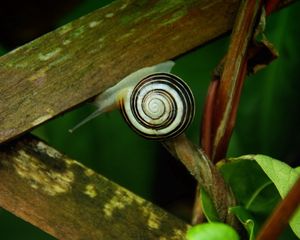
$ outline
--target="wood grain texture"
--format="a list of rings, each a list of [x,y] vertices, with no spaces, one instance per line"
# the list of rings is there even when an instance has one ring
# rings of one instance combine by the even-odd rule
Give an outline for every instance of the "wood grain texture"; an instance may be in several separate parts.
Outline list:
[[[0,58],[0,143],[9,140],[66,111],[96,95],[113,85],[130,73],[140,68],[158,63],[173,58],[225,33],[232,27],[233,22],[238,5],[239,0],[213,1],[209,0],[145,1],[134,0],[124,1],[117,0],[107,7],[97,10],[35,40],[15,50]]]
[[[0,205],[4,208],[25,220],[31,223],[59,239],[122,239],[183,239],[188,226],[187,224],[152,204],[110,181],[79,163],[65,156],[38,139],[26,136],[17,141],[16,140],[4,145],[0,149]]]

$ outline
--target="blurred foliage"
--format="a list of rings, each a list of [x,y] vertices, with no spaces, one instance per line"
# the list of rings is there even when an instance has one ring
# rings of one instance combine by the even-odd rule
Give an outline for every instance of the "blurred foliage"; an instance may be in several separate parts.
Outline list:
[[[299,58],[298,54],[300,49],[299,38],[300,30],[295,21],[300,9],[300,5],[297,1],[296,3],[268,18],[267,23],[266,36],[276,47],[280,55],[278,59],[265,69],[250,77],[245,85],[241,100],[236,128],[231,144],[229,155],[240,155],[250,153],[262,153],[287,162],[294,165],[299,165],[300,149],[299,150],[300,140],[300,127],[299,123],[300,117],[300,112],[298,94],[300,86],[298,70],[299,66]]]
[[[228,225],[221,223],[205,223],[203,224],[197,225],[189,229],[186,236],[187,236],[187,240],[199,240],[203,239],[208,240],[238,240],[240,239],[237,233],[233,228]]]
[[[90,167],[101,174],[149,200],[188,220],[194,195],[195,183],[180,163],[170,157],[168,153],[158,143],[146,140],[138,136],[128,128],[120,113],[116,111],[97,118],[71,134],[67,131],[94,110],[93,106],[85,105],[77,109],[51,121],[34,130],[33,133],[37,135],[62,152]],[[299,122],[300,112],[298,97],[300,86],[297,68],[299,63],[298,56],[300,49],[300,32],[297,22],[300,4],[299,2],[268,17],[266,35],[279,51],[281,57],[265,69],[247,79],[242,96],[238,114],[237,125],[232,138],[228,156],[236,156],[252,153],[260,153],[281,159],[293,165],[299,165],[300,148],[300,126]],[[228,35],[216,40],[177,58],[173,72],[188,82],[194,93],[197,103],[197,112],[194,122],[186,134],[198,145],[201,115],[208,85],[214,68],[226,52],[229,40]],[[0,214],[1,225],[0,230],[3,239],[54,239],[2,210]],[[84,0],[57,22],[57,26],[64,24],[106,4],[111,1],[89,0]],[[2,52],[0,47],[0,53],[9,50],[4,48]]]

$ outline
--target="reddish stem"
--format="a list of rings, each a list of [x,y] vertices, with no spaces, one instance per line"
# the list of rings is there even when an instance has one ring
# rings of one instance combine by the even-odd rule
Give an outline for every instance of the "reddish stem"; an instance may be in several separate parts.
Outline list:
[[[242,87],[247,70],[247,51],[250,40],[251,41],[254,28],[256,21],[259,16],[259,12],[261,5],[261,1],[245,0],[247,1],[241,3],[236,22],[233,30],[232,37],[228,52],[223,66],[223,60],[219,67],[219,68],[224,69],[222,75],[221,80],[219,80],[220,73],[215,75],[210,85],[204,111],[202,125],[202,132],[201,141],[202,147],[209,157],[211,159],[215,162],[225,156],[230,138],[234,125]],[[202,210],[199,199],[199,187],[197,187],[197,193],[195,201],[193,216],[193,224],[202,219]],[[217,189],[221,186],[214,186]]]
[[[215,104],[216,95],[219,82],[219,79],[213,79],[210,84],[210,85],[208,89],[208,96],[207,94],[204,110],[201,127],[201,138],[200,140],[202,148],[209,158],[211,159],[212,149],[212,144],[211,146],[212,138],[211,132],[212,128],[213,116],[213,111]]]
[[[276,10],[279,5],[281,1],[282,0],[269,0],[265,2],[265,6],[266,14],[267,16],[271,14],[274,10]]]
[[[247,63],[247,52],[249,44],[252,39],[252,34],[262,6],[260,1],[247,0],[241,3],[241,7],[235,24],[228,52],[226,58],[222,75],[216,96],[217,97],[215,106],[213,120],[214,118],[212,133],[213,135],[212,158],[215,163],[225,157],[229,142],[233,129],[235,121],[236,113],[238,107],[240,94],[244,79],[246,75]]]
[[[224,133],[223,137],[220,142],[215,151],[216,155],[214,157],[215,160],[222,159],[226,154],[227,150],[233,130],[235,125],[237,112],[240,100],[241,92],[242,94],[242,89],[244,82],[244,80],[247,74],[247,61],[245,60],[246,61],[242,64],[241,69],[239,73],[239,77],[238,77],[236,89],[233,96],[233,103],[229,117],[228,123]]]
[[[300,178],[298,178],[298,179],[288,194],[278,205],[272,215],[267,221],[260,232],[259,233],[256,239],[258,240],[271,239],[278,239],[278,238],[284,229],[288,224],[289,219],[291,218],[293,214],[300,205]]]
[[[242,2],[233,31],[231,40],[225,63],[221,65],[223,70],[221,80],[219,80],[219,75],[214,77],[209,87],[204,110],[201,129],[201,135],[200,140],[202,147],[212,161],[216,162],[225,157],[236,120],[237,111],[244,81],[248,70],[248,61],[249,45],[251,41],[255,26],[261,13],[262,5],[262,0],[246,0]],[[203,219],[203,215],[201,205],[199,199],[199,187],[198,185],[196,195],[193,216],[193,224],[197,223]],[[276,0],[270,0],[266,2],[266,11],[267,15],[278,8],[280,1]]]

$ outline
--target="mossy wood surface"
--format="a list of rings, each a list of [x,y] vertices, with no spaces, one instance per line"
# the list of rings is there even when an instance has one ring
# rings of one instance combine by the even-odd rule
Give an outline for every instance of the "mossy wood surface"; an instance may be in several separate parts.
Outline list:
[[[0,205],[4,208],[45,231],[59,239],[71,240],[80,239],[127,239],[183,239],[188,226],[187,224],[127,190],[110,181],[74,160],[70,159],[37,139],[27,136],[3,146],[0,150]]]
[[[190,50],[228,31],[232,26],[239,1],[235,0],[220,1],[202,0],[150,1],[130,0],[128,1],[115,1],[110,5],[84,16],[13,51],[0,58],[0,143],[9,140],[66,111],[103,91],[117,82],[130,73],[140,68],[151,65],[173,58]]]

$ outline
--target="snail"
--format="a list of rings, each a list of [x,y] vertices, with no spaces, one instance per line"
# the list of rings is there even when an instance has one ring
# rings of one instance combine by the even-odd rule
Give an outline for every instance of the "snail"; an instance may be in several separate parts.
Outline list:
[[[194,106],[195,106],[193,94],[187,84],[181,79],[170,72],[175,63],[171,61],[168,61],[154,66],[141,69],[133,73],[126,77],[117,84],[105,91],[96,98],[94,103],[98,109],[69,131],[72,132],[93,118],[105,112],[111,111],[116,108],[120,109],[124,118],[130,127],[139,134],[147,139],[160,140],[164,140],[174,138],[184,132],[193,119],[195,113]]]
[[[206,191],[213,197],[220,197],[211,191],[216,182],[220,183],[220,178],[216,169],[203,150],[191,143],[184,133],[184,131],[192,121],[195,114],[195,102],[192,92],[186,83],[178,77],[170,73],[171,70],[174,65],[173,61],[169,61],[150,67],[144,68],[133,73],[126,77],[117,84],[100,94],[95,100],[97,110],[90,115],[70,130],[71,132],[102,113],[110,111],[116,108],[120,109],[124,118],[130,127],[142,136],[148,139],[157,140],[176,158],[181,161],[188,170]],[[217,207],[221,210],[222,205]],[[218,198],[215,202],[219,203]],[[223,196],[229,196],[229,194]]]

